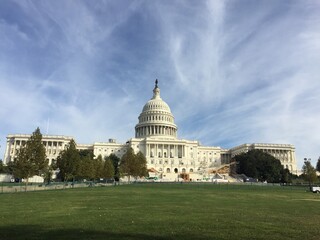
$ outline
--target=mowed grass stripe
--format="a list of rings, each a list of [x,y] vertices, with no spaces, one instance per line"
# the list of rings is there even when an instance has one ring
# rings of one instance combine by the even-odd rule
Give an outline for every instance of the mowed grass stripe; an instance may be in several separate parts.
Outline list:
[[[174,184],[173,184],[139,184],[111,187],[101,187],[7,194],[0,195],[1,200],[0,211],[0,239],[249,239],[319,239],[320,208],[319,195],[308,192],[304,189],[292,188],[243,185]]]

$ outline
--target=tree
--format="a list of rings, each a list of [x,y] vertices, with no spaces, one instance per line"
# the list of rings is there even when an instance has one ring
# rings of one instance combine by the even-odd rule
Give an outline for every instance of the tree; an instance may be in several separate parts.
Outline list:
[[[119,168],[120,158],[118,157],[114,154],[110,154],[109,156],[105,158],[105,160],[108,159],[110,159],[113,165],[114,169],[114,177],[115,181],[119,181],[120,176],[120,172]]]
[[[102,177],[106,179],[108,179],[113,178],[115,174],[114,167],[114,166],[110,158],[106,158],[103,165],[102,173]]]
[[[136,155],[133,149],[132,148],[128,148],[127,152],[122,156],[120,163],[120,173],[123,175],[128,177],[128,181],[130,182],[130,177],[132,176],[136,178],[142,176],[147,176],[146,160],[145,156],[140,152]]]
[[[84,156],[86,157],[81,157],[80,164],[77,176],[78,176],[79,179],[83,179],[92,180],[95,178],[95,172],[94,163],[93,159],[88,156]]]
[[[44,174],[44,179],[49,185],[51,181],[54,173],[54,170],[57,169],[56,164],[54,163],[52,163],[47,169]]]
[[[80,157],[80,161],[79,165],[77,169],[77,177],[80,179],[86,179],[90,180],[94,179],[95,175],[95,171],[93,157],[93,151],[91,150],[80,150],[79,153]]]
[[[147,166],[147,162],[146,158],[141,151],[139,151],[136,156],[137,172],[136,171],[135,176],[137,176],[141,177],[146,176],[148,175]]]
[[[311,184],[317,181],[317,177],[315,168],[312,165],[310,160],[306,160],[305,158],[304,164],[302,168],[303,174],[302,173],[304,180],[308,182],[310,187],[311,187]]]
[[[74,140],[72,139],[67,146],[65,150],[61,151],[57,159],[57,166],[59,170],[59,173],[63,181],[66,181],[75,178],[79,172],[80,160],[80,156],[79,152],[76,148],[76,144]]]
[[[9,161],[5,167],[4,171],[6,172],[4,173],[11,174],[13,175],[15,165],[14,161],[10,161],[10,163]]]
[[[283,168],[281,171],[281,183],[292,183],[292,180],[293,176],[287,168]]]
[[[260,181],[274,182],[279,182],[283,179],[284,181],[284,176],[285,172],[283,172],[283,167],[280,161],[269,154],[264,152],[260,150],[252,150],[245,153],[235,156],[235,159],[238,164],[237,172],[240,174],[244,174],[250,177],[258,179]]]
[[[0,173],[5,173],[5,167],[2,160],[0,160]]]
[[[316,169],[319,173],[320,171],[320,157],[319,157],[317,162]]]
[[[26,186],[28,183],[28,178],[29,178],[35,175],[39,175],[40,176],[45,173],[45,172],[48,167],[48,159],[46,159],[45,147],[42,142],[42,135],[38,127],[33,133],[25,145],[21,147],[16,159],[15,158],[13,169],[13,173],[15,177],[22,178],[26,179]]]
[[[126,152],[122,157],[120,163],[120,174],[128,177],[128,182],[130,182],[130,176],[132,176],[135,171],[135,155],[134,151],[131,147],[129,148],[128,148]]]
[[[101,155],[98,155],[98,157],[92,161],[95,163],[93,164],[94,168],[94,179],[98,179],[103,178],[104,173],[103,175],[104,162]]]

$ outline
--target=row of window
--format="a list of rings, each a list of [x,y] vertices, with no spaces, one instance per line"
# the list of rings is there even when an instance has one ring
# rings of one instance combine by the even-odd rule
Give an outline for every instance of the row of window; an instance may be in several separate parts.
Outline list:
[[[46,151],[48,154],[52,154],[55,155],[59,153],[60,152],[56,150],[52,150],[50,149]]]
[[[157,109],[155,110],[159,109],[164,110],[168,110],[166,106],[163,105],[151,104],[148,106],[150,111],[150,109]]]
[[[162,157],[162,154],[163,153],[159,152],[158,155],[159,158],[163,157],[166,158],[168,157],[167,152],[164,152]],[[174,158],[174,156],[173,152],[170,152],[170,158]],[[181,158],[182,157],[182,153],[180,152],[178,152],[178,157]],[[154,157],[154,155],[152,151],[150,154],[150,157]]]
[[[207,154],[207,152],[203,152],[203,155]],[[202,152],[198,152],[198,155],[202,154],[200,153]],[[212,152],[210,152],[209,155],[212,155]],[[214,152],[214,156],[215,155],[218,153]]]
[[[170,168],[166,168],[166,173],[171,173],[171,169]],[[176,168],[174,168],[173,172],[175,173],[179,173],[179,170]],[[186,173],[186,169],[184,168],[182,168],[181,173]],[[190,168],[189,171],[190,173],[194,172],[193,168]],[[161,172],[164,170],[161,168],[158,170]]]
[[[203,157],[203,161],[207,161],[206,157]],[[212,162],[213,159],[211,158],[209,158],[209,162]],[[199,157],[198,159],[199,163],[201,161],[201,157]],[[215,161],[216,163],[216,160]]]
[[[56,146],[60,146],[61,147],[63,143],[64,142],[54,142],[56,141],[52,142],[50,141],[46,142],[48,141],[43,141],[43,143],[46,147],[46,145],[50,147],[50,146],[54,146],[54,147]]]
[[[44,146],[50,146],[48,147],[55,146],[53,147],[59,146],[61,147],[63,143],[64,142],[49,141],[44,141],[42,142]],[[15,144],[19,146],[21,144],[23,146],[25,146],[26,142],[25,140],[17,140],[16,139]]]
[[[101,148],[97,150],[99,151],[100,153],[103,149],[104,148]],[[116,152],[120,153],[121,151],[119,148]],[[126,149],[123,149],[122,152],[125,153],[126,151]],[[110,149],[104,149],[104,151],[105,152],[106,152]],[[114,151],[112,148],[111,150],[112,154]]]
[[[55,150],[47,149],[46,152],[47,154],[51,154],[55,155],[59,153],[59,151]],[[15,154],[18,154],[19,153],[19,149],[16,149],[15,152]],[[14,153],[14,149],[12,149],[11,152],[12,155]]]
[[[151,121],[152,119],[152,121],[156,120],[163,121],[173,122],[171,118],[169,117],[163,116],[159,116],[155,115],[157,116],[151,116],[143,117],[142,120],[143,122],[147,121]]]
[[[152,164],[158,163],[159,164],[169,164],[170,161],[170,164],[175,164],[175,160],[167,161],[169,160],[163,160],[161,159],[157,161],[153,159],[151,159],[149,163]],[[179,165],[184,165],[184,162],[181,160],[178,161]],[[190,164],[193,165],[196,163],[194,161],[190,161]]]

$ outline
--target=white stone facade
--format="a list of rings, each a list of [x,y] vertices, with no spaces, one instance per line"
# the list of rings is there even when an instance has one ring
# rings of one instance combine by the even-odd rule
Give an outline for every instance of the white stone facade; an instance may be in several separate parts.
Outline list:
[[[65,146],[69,143],[72,138],[72,137],[65,136],[49,135],[43,135],[42,140],[43,143],[46,149],[46,155],[49,161],[50,165],[54,159],[55,161],[57,157],[61,151],[65,149]],[[9,134],[7,137],[6,149],[4,159],[4,163],[6,164],[11,161],[13,161],[16,157],[18,153],[20,148],[25,145],[27,141],[31,136],[31,134]]]
[[[289,144],[270,144],[255,143],[251,144],[244,144],[233,148],[229,150],[231,154],[231,157],[235,157],[233,156],[255,149],[261,150],[271,155],[280,160],[281,164],[291,172],[295,174],[297,174],[297,170],[295,152],[295,148],[293,145]]]
[[[216,169],[229,163],[232,157],[243,152],[246,152],[252,149],[260,149],[269,153],[281,161],[282,165],[286,167],[293,173],[297,171],[294,146],[289,144],[245,144],[229,149],[223,149],[219,147],[212,146],[201,146],[199,141],[184,140],[177,138],[177,127],[174,122],[174,117],[167,103],[162,100],[160,96],[160,91],[157,80],[153,92],[153,97],[147,102],[138,118],[139,122],[135,127],[135,138],[131,138],[126,144],[118,144],[113,138],[106,142],[97,142],[91,145],[78,144],[77,149],[92,149],[95,156],[101,155],[103,157],[108,156],[113,153],[120,158],[126,152],[128,147],[132,147],[136,153],[140,151],[146,156],[148,169],[152,170],[154,174],[163,179],[170,181],[176,181],[182,175],[189,180],[194,181],[210,178],[209,169]],[[66,146],[73,137],[63,136],[55,136],[43,135],[43,141],[50,164]],[[4,159],[5,164],[13,160],[20,148],[27,140],[31,135],[17,135],[8,135],[7,140],[7,146]]]

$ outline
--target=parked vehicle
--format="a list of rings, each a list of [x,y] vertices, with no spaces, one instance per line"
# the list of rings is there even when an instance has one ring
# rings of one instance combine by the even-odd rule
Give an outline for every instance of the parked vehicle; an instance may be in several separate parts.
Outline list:
[[[319,193],[320,191],[320,187],[318,186],[312,186],[311,189],[312,192],[315,193]]]
[[[217,183],[228,183],[229,181],[227,179],[213,178],[212,177],[212,182]]]

